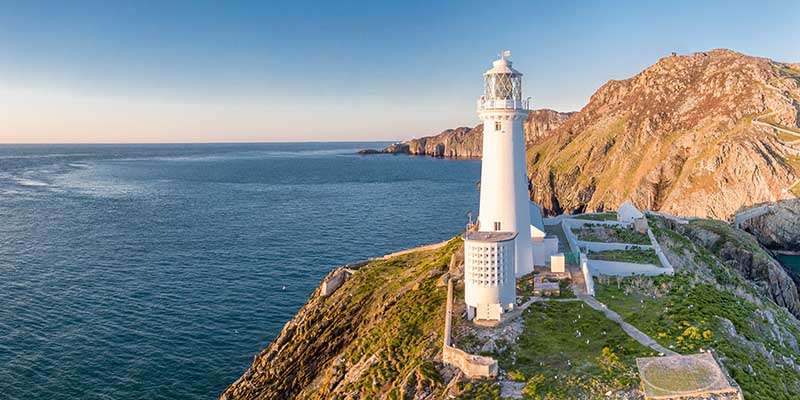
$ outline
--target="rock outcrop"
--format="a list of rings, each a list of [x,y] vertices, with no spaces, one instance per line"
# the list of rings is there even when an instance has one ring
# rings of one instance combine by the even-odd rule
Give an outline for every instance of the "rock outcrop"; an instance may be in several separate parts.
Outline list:
[[[480,158],[482,154],[482,142],[483,126],[480,124],[472,128],[462,127],[446,130],[434,136],[429,136],[393,144],[379,151],[383,153],[396,154],[425,155],[436,157],[457,158]],[[564,123],[573,113],[563,113],[547,109],[533,110],[524,125],[527,144],[537,143],[550,135],[553,131]],[[372,150],[362,150],[360,154],[374,154]]]
[[[776,203],[770,206],[766,214],[749,219],[742,224],[742,228],[754,235],[762,245],[769,249],[774,250],[792,252],[800,252],[800,199],[793,199]]]
[[[743,231],[734,229],[727,224],[720,221],[704,220],[698,220],[685,225],[676,225],[675,229],[696,243],[709,250],[743,278],[761,289],[764,295],[796,316],[800,316],[800,294],[794,281],[782,266],[761,247],[755,238]]]

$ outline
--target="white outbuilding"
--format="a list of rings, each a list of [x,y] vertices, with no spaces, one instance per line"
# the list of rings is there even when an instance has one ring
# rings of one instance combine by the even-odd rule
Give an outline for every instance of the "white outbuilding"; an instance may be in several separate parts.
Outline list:
[[[530,202],[530,231],[532,247],[532,257],[534,266],[546,266],[549,259],[554,255],[558,253],[559,248],[558,237],[551,235],[547,235],[544,225],[541,207],[534,202]]]
[[[627,201],[620,205],[618,210],[617,217],[618,221],[623,222],[629,223],[633,223],[637,220],[644,219],[645,215],[634,205],[629,201]]]

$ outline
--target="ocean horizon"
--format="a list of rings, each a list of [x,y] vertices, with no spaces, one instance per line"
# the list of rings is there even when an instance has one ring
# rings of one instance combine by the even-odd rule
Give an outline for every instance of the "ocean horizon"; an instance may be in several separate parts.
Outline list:
[[[459,234],[467,220],[466,212],[476,206],[480,162],[383,155],[359,156],[357,149],[380,146],[386,142],[306,142],[302,143],[0,145],[0,265],[0,332],[0,394],[9,399],[49,398],[116,399],[205,399],[215,397],[247,368],[253,356],[276,336],[332,267],[423,244],[441,241]]]

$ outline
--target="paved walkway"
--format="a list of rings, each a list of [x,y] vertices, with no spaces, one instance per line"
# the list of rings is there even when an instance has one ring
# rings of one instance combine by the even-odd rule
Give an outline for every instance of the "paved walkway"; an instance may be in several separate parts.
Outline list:
[[[601,312],[609,319],[615,322],[632,338],[641,344],[665,355],[678,355],[678,353],[662,346],[650,337],[632,325],[624,321],[619,314],[611,310],[604,304],[600,302],[593,297],[589,296],[580,296],[581,300],[592,308]]]
[[[736,214],[734,217],[734,227],[738,229],[744,223],[748,221],[753,218],[761,216],[769,212],[769,205],[763,205],[751,208]]]

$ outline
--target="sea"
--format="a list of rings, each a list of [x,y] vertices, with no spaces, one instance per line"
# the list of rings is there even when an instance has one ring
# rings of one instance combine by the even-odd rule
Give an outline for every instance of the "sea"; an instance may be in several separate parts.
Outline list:
[[[356,156],[357,149],[382,147],[387,143],[284,143],[272,144],[122,145],[0,145],[0,399],[214,399],[248,367],[255,355],[271,341],[333,267],[419,245],[445,240],[459,234],[478,203],[479,162],[389,155]]]
[[[777,258],[782,264],[794,272],[800,275],[800,255],[778,255]]]

